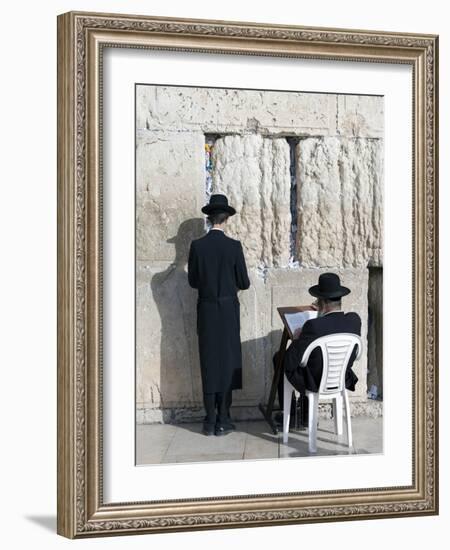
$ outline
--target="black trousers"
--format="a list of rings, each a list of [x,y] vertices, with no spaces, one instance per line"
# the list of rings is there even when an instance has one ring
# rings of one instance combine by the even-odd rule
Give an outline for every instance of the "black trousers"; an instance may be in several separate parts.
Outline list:
[[[206,412],[206,416],[204,422],[207,427],[213,427],[216,425],[225,425],[231,422],[230,415],[230,409],[232,402],[232,391],[231,389],[225,392],[207,393],[203,393],[204,404]]]
[[[299,398],[297,401],[293,392],[290,411],[291,423],[294,418],[303,426],[308,426],[308,400],[305,394],[300,394]],[[284,401],[284,368],[283,368],[280,376],[278,382],[277,390],[279,406],[283,411]],[[273,366],[275,371],[277,365],[279,350],[273,355]]]

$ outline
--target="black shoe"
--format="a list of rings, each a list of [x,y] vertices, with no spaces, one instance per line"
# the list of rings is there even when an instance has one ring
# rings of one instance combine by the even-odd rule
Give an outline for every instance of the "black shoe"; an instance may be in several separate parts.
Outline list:
[[[307,398],[303,396],[302,397],[303,399],[302,404],[300,408],[300,425],[305,428],[309,427],[308,426],[309,418],[309,402]]]
[[[215,435],[218,436],[226,435],[232,432],[233,430],[230,425],[225,425],[227,426],[216,426],[215,431]]]
[[[202,429],[202,433],[207,436],[211,436],[215,435],[215,428],[216,427],[205,424],[204,424]]]
[[[221,426],[228,430],[234,431],[235,429],[236,431],[236,425],[233,423],[232,423],[230,418],[223,422],[218,421],[216,424],[216,426]]]

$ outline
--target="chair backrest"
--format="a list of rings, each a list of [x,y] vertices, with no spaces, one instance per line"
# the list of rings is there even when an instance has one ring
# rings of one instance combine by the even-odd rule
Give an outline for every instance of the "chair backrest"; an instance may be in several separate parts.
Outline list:
[[[310,356],[313,350],[320,347],[322,351],[323,365],[322,377],[319,389],[319,394],[331,394],[340,392],[344,389],[346,369],[355,345],[359,347],[355,359],[356,361],[360,358],[362,351],[362,341],[359,336],[351,333],[337,333],[321,337],[315,340],[306,348],[301,361],[301,366],[305,367]]]

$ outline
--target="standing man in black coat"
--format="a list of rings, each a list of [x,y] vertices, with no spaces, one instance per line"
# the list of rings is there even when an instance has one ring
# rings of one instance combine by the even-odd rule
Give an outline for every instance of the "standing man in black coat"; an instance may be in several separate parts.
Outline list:
[[[313,306],[318,310],[318,316],[305,322],[300,332],[286,351],[283,362],[285,374],[291,383],[302,395],[302,424],[307,426],[307,410],[308,400],[304,398],[305,389],[316,393],[319,389],[323,367],[321,350],[317,347],[310,356],[306,367],[300,367],[301,360],[306,349],[310,343],[322,336],[338,333],[352,333],[361,336],[361,317],[355,312],[345,312],[341,310],[341,298],[350,293],[350,289],[341,285],[339,277],[336,273],[325,273],[320,275],[318,284],[309,288],[309,293],[317,299]],[[354,391],[358,379],[351,367],[356,355],[356,347],[350,357],[345,376],[346,389]],[[274,357],[274,364],[276,364],[277,352]]]
[[[228,205],[227,197],[220,194],[212,194],[208,205],[204,206],[201,211],[208,215],[208,219],[212,227],[206,235],[191,242],[188,263],[188,280],[191,287],[198,289],[197,316],[197,328],[204,403],[206,414],[203,429],[205,435],[223,435],[235,429],[230,417],[230,408],[232,401],[232,389],[242,389],[242,363],[240,333],[240,303],[236,291],[248,289],[250,285],[241,242],[224,235],[224,225],[229,216],[236,214],[235,209]]]

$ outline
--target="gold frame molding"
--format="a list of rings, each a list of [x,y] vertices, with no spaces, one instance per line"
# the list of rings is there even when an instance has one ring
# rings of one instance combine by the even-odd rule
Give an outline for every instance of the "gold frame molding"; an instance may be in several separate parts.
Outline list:
[[[58,453],[57,532],[69,538],[174,531],[438,514],[438,194],[438,37],[434,35],[306,27],[276,24],[80,12],[70,12],[58,16]],[[410,64],[413,69],[413,310],[413,460],[412,485],[408,487],[222,497],[188,500],[133,502],[105,504],[102,498],[102,197],[101,116],[102,50],[104,46],[255,55]]]

